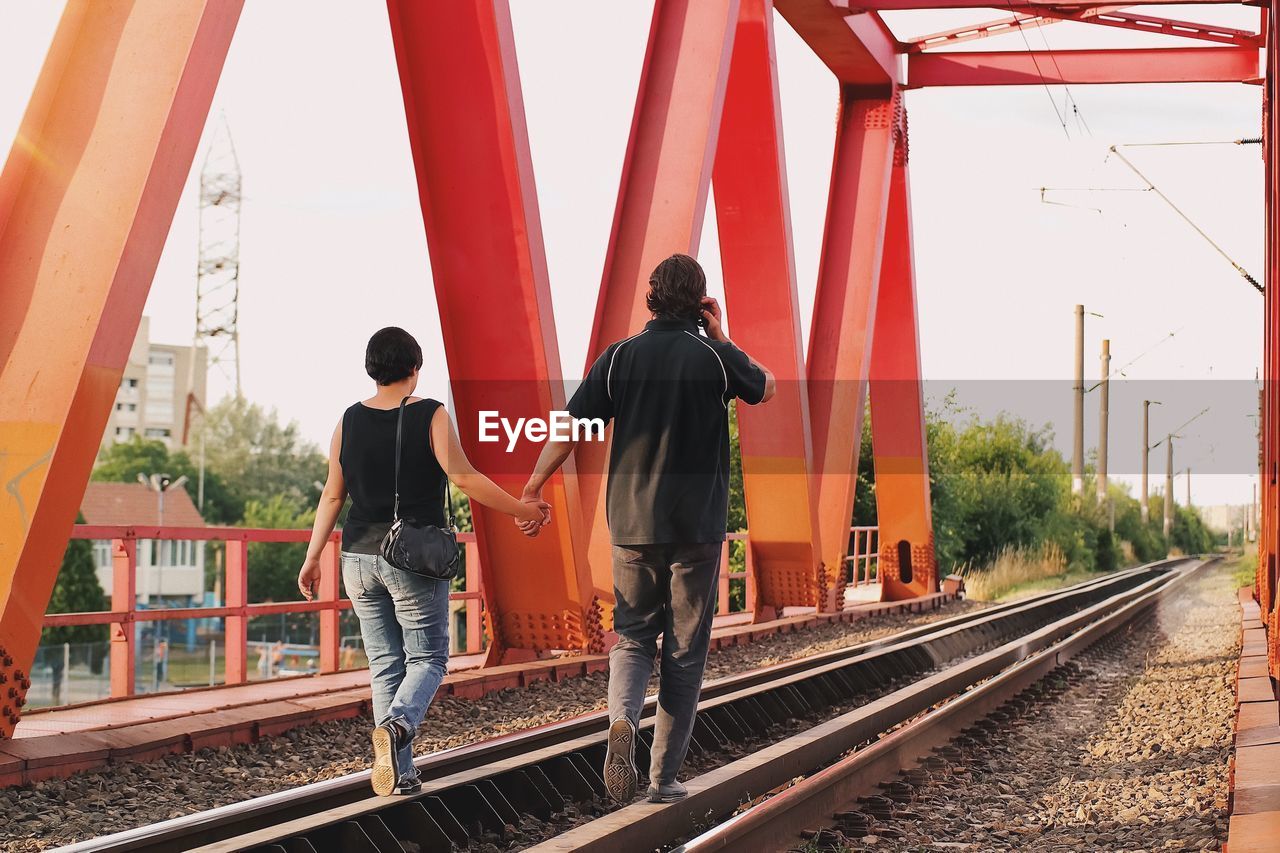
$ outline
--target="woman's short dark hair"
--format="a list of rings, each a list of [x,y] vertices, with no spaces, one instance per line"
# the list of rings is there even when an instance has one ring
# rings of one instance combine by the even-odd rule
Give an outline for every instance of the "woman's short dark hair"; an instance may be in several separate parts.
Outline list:
[[[696,320],[701,317],[701,301],[706,295],[706,279],[702,268],[694,258],[683,254],[674,254],[658,264],[649,278],[650,289],[646,297],[646,306],[657,317],[669,319],[685,319]]]
[[[398,327],[386,327],[374,333],[367,345],[365,359],[365,369],[369,376],[379,385],[385,386],[409,377],[416,370],[420,369],[423,363],[423,357],[420,345],[408,332]]]

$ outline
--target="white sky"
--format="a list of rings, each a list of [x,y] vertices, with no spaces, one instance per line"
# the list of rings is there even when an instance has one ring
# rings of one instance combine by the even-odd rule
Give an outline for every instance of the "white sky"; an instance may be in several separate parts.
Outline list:
[[[1261,358],[1261,300],[1212,249],[1149,193],[1054,193],[1051,198],[1081,207],[1042,205],[1038,187],[1135,187],[1137,180],[1105,152],[1112,143],[1233,139],[1259,135],[1261,87],[1240,85],[1070,87],[1086,126],[1070,118],[1068,140],[1049,101],[1064,105],[1063,87],[916,90],[907,94],[923,365],[933,392],[960,381],[962,398],[975,388],[983,411],[1004,394],[966,380],[1060,380],[1053,385],[1011,385],[1006,408],[1038,393],[1046,402],[1023,410],[1033,422],[1053,421],[1059,445],[1068,450],[1073,305],[1105,315],[1087,320],[1086,376],[1096,377],[1098,341],[1110,336],[1114,366],[1123,365],[1175,330],[1180,332],[1125,371],[1130,379],[1252,380]],[[426,360],[420,393],[447,396],[441,337],[384,3],[329,0],[248,0],[214,100],[212,115],[226,114],[244,174],[240,327],[245,394],[299,421],[307,437],[323,444],[343,407],[369,390],[361,359],[368,334],[386,324],[404,325],[422,341]],[[653,4],[631,0],[511,0],[563,365],[571,377],[582,370]],[[801,311],[812,308],[831,156],[837,93],[832,76],[779,17],[777,36]],[[1262,276],[1262,166],[1259,146],[1136,148],[1129,157],[1253,275]],[[1217,388],[1218,404],[1178,443],[1176,466],[1223,472],[1194,478],[1196,503],[1249,500],[1248,459],[1255,445],[1251,390],[1241,381]],[[0,145],[8,150],[62,8],[49,0],[0,0]],[[193,332],[197,230],[197,179],[206,137],[179,206],[147,306],[155,340],[183,343]],[[1115,47],[1195,44],[1184,40],[1065,22],[1022,37],[1015,33],[974,43],[976,49]],[[1135,471],[1141,391],[1115,390],[1111,442],[1118,474]],[[886,15],[899,37],[1002,16],[990,9]],[[1153,409],[1153,433],[1161,433],[1202,409],[1208,382],[1166,387],[1164,409]],[[1256,31],[1256,8],[1139,7],[1154,13]],[[712,204],[700,251],[716,294],[722,289]],[[1093,394],[1086,415],[1086,444],[1097,441]],[[1152,473],[1164,474],[1163,451],[1152,456]],[[211,397],[228,386],[211,375]]]

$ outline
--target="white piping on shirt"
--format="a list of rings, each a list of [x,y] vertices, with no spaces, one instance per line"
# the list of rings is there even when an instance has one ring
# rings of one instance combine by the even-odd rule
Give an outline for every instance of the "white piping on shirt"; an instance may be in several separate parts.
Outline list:
[[[729,387],[727,376],[727,372],[721,358],[714,348],[710,347],[708,343],[699,336],[690,332],[687,331],[683,332],[696,340],[708,349],[716,358],[722,372],[724,379],[724,391],[722,395],[722,404],[727,409],[727,402],[724,398],[728,395]]]
[[[644,331],[624,340],[615,347],[611,356],[606,378],[606,393],[608,398],[612,401],[611,385],[612,373],[615,360],[619,350],[626,344],[648,332],[650,330],[646,329]]]

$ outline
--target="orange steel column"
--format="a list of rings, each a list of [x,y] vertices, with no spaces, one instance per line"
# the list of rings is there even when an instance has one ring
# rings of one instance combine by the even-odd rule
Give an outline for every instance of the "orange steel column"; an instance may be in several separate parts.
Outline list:
[[[1276,101],[1280,94],[1280,48],[1277,4],[1273,2],[1266,15],[1266,71],[1263,105],[1263,151],[1265,170],[1265,230],[1266,276],[1264,296],[1264,381],[1261,399],[1262,460],[1258,493],[1262,513],[1257,532],[1258,558],[1255,583],[1262,619],[1267,628],[1269,669],[1273,678],[1280,678],[1280,610],[1277,606],[1277,584],[1280,580],[1277,563],[1280,528],[1280,486],[1277,482],[1280,465],[1280,448],[1276,445],[1280,434],[1280,338],[1280,247],[1280,114]]]
[[[757,619],[770,618],[781,605],[806,598],[818,584],[821,557],[812,448],[788,200],[772,22],[772,0],[742,0],[740,8],[714,170],[714,195],[724,273],[727,315],[734,341],[773,371],[779,384],[775,398],[764,407],[739,406],[737,410],[751,550],[758,582]]]
[[[891,179],[871,360],[870,405],[878,524],[880,535],[879,562],[882,600],[899,600],[936,592],[938,583],[931,516],[930,489],[922,392],[906,144],[905,136],[897,145]]]
[[[23,693],[39,639],[42,619],[114,398],[173,213],[186,178],[242,4],[235,0],[73,0],[65,9],[0,181],[0,444],[0,656],[1,672]],[[16,713],[0,718],[0,737],[12,734]]]
[[[523,440],[508,454],[505,442],[480,442],[480,412],[495,411],[505,418],[546,418],[548,411],[565,409],[564,389],[509,11],[506,0],[471,0],[443,3],[390,0],[388,7],[450,375],[459,435],[472,461],[508,491],[518,496],[534,466],[541,445]],[[520,533],[509,517],[472,504],[483,587],[495,634],[487,658],[493,662],[551,649],[599,649],[603,639],[588,570],[574,478],[557,474],[544,494],[556,510],[553,524],[532,541]]]
[[[110,627],[109,662],[110,695],[115,698],[132,696],[135,692],[136,676],[136,622],[126,618],[124,622],[113,622]],[[137,540],[131,536],[125,539],[112,540],[112,581],[111,608],[113,612],[133,614],[137,601],[136,589],[137,575]]]
[[[620,184],[619,194],[584,372],[610,343],[637,333],[649,316],[642,301],[650,271],[662,259],[678,251],[696,256],[702,227],[738,10],[738,0],[657,0]],[[590,565],[596,595],[605,603],[606,624],[611,624],[612,583],[610,542],[606,525],[603,480],[607,456],[606,442],[580,443],[576,455],[584,524],[590,526]]]
[[[900,96],[878,98],[858,97],[847,86],[842,92],[828,207],[807,363],[814,456],[819,466],[819,514],[824,572],[805,598],[784,603],[815,605],[822,609],[837,609],[843,604],[844,560],[848,550],[871,353],[895,137],[902,137]]]

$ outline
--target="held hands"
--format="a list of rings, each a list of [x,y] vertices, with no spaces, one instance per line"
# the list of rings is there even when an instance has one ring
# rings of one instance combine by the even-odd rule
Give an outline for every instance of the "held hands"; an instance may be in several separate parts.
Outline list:
[[[721,325],[721,309],[716,299],[709,297],[702,297],[702,317],[704,321],[707,336],[711,339],[724,342],[729,340]]]
[[[541,499],[541,489],[531,490],[527,485],[520,499],[527,511],[515,517],[515,523],[522,533],[531,538],[537,536],[541,529],[551,523],[551,505]]]
[[[527,491],[521,496],[522,510],[515,518],[516,525],[526,536],[533,537],[537,536],[541,529],[551,523],[551,505],[545,501],[541,500],[540,494]]]
[[[305,600],[312,601],[315,595],[316,587],[321,576],[321,570],[318,558],[307,558],[300,569],[298,577],[298,587]]]

